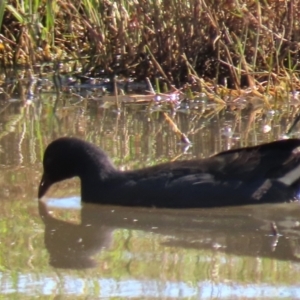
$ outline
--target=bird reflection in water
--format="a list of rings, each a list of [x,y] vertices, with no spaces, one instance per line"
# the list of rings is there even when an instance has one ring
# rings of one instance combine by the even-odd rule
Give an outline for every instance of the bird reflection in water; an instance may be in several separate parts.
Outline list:
[[[231,207],[211,209],[179,210],[135,208],[88,204],[83,204],[80,211],[81,222],[76,224],[55,218],[51,212],[54,208],[50,209],[44,201],[39,201],[39,214],[45,225],[45,245],[50,257],[50,265],[57,268],[78,269],[94,268],[99,263],[93,257],[101,251],[110,249],[113,244],[113,232],[118,229],[137,230],[142,231],[151,238],[152,233],[158,234],[164,237],[162,246],[212,251],[219,251],[238,256],[266,257],[279,260],[300,261],[300,229],[298,222],[300,207],[297,203],[287,204]]]

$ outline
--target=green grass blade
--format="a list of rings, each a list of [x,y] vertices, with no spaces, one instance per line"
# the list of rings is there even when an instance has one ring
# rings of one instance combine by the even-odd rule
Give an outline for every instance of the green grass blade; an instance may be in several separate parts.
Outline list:
[[[6,0],[2,0],[4,1],[0,1],[0,28],[1,28],[3,20],[4,12],[6,4]]]
[[[11,5],[7,5],[6,7],[14,16],[20,23],[24,23],[24,19],[20,13],[18,12],[16,8]]]

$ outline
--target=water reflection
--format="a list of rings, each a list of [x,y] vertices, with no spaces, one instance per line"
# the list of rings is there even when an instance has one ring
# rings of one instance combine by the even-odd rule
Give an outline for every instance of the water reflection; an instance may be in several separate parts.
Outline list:
[[[127,167],[146,166],[154,160],[159,163],[161,160],[200,157],[206,157],[226,149],[256,144],[281,138],[289,128],[298,109],[296,105],[285,106],[280,107],[280,111],[264,109],[253,105],[241,110],[235,107],[219,107],[212,103],[208,104],[194,103],[195,108],[175,113],[169,112],[175,122],[182,132],[186,134],[192,143],[192,147],[184,152],[179,140],[165,120],[162,113],[158,111],[149,111],[148,105],[129,105],[122,108],[121,112],[117,113],[114,109],[104,109],[100,101],[91,101],[83,100],[79,103],[74,102],[70,95],[63,95],[57,100],[54,94],[43,94],[39,102],[34,102],[29,106],[25,106],[17,102],[8,103],[0,113],[0,128],[4,129],[0,132],[0,163],[6,165],[26,165],[40,162],[44,148],[54,139],[63,135],[82,137],[100,146],[120,165]],[[293,134],[297,137],[299,125],[297,126]],[[268,132],[264,129],[267,124],[271,128]]]
[[[299,297],[300,266],[299,261],[299,205],[292,204],[185,211],[152,210],[86,205],[81,208],[65,205],[64,197],[79,195],[78,182],[74,181],[58,184],[46,195],[55,198],[62,204],[57,208],[47,198],[45,203],[36,201],[38,185],[42,170],[41,161],[45,146],[54,139],[63,135],[80,137],[98,145],[105,150],[117,166],[124,170],[153,165],[164,161],[205,157],[228,148],[255,144],[278,139],[287,131],[298,109],[298,103],[280,105],[280,109],[270,111],[269,107],[262,110],[255,105],[242,111],[232,107],[219,107],[210,103],[195,103],[187,109],[172,115],[173,120],[193,143],[185,153],[176,136],[159,111],[148,111],[144,105],[124,106],[119,114],[113,109],[104,109],[101,102],[75,98],[70,94],[62,94],[58,102],[55,94],[45,92],[28,104],[17,102],[0,103],[0,169],[1,231],[0,256],[0,294],[16,299],[49,295],[56,297],[107,297],[147,298],[152,299],[189,297],[193,299],[242,297],[255,298],[268,295],[272,298]],[[278,236],[273,236],[272,221],[278,228]],[[267,124],[272,128],[267,132],[262,129]],[[299,136],[298,125],[293,136]]]
[[[97,291],[93,293],[94,299],[110,299],[117,296],[120,299],[211,299],[299,299],[300,293],[298,284],[289,285],[279,284],[281,285],[273,284],[261,285],[256,283],[243,285],[229,282],[219,283],[212,283],[209,281],[200,282],[195,285],[184,282],[169,281],[161,283],[159,280],[122,280],[117,281],[113,278],[105,278],[97,277],[92,280],[69,275],[61,278],[62,282],[54,277],[49,277],[42,275],[37,277],[33,274],[22,274],[22,280],[16,288],[13,280],[7,282],[1,289],[1,293],[8,299],[30,299],[34,298],[38,295],[41,297],[52,297],[56,294],[64,295],[64,299],[69,297],[81,299],[81,297],[89,299],[93,288]],[[36,282],[34,290],[30,288],[33,282]],[[3,278],[0,273],[0,280]]]
[[[80,213],[81,220],[79,224],[75,224],[53,217],[53,206],[50,210],[44,202],[39,200],[39,213],[45,225],[45,244],[50,256],[50,265],[59,268],[66,268],[77,269],[95,267],[98,262],[92,258],[98,251],[109,250],[113,242],[113,230],[124,229],[132,231],[145,231],[144,238],[151,238],[152,233],[163,236],[162,244],[166,247],[174,247],[188,249],[219,251],[232,255],[261,257],[300,262],[300,225],[298,216],[300,212],[299,204],[269,205],[254,207],[236,207],[217,209],[178,210],[132,208],[83,204]],[[275,236],[272,228],[274,221],[279,229]],[[137,259],[132,252],[130,264]]]

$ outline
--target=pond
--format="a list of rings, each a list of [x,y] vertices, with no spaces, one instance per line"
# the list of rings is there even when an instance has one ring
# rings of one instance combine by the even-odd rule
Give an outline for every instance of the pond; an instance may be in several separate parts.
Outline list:
[[[48,143],[60,136],[74,136],[93,142],[107,152],[117,166],[123,170],[144,167],[167,161],[207,157],[222,150],[280,139],[287,131],[293,120],[293,114],[285,112],[297,111],[297,107],[292,105],[285,110],[262,109],[253,105],[242,110],[232,106],[227,108],[201,102],[170,115],[179,128],[186,134],[192,143],[189,147],[182,145],[161,112],[142,104],[124,105],[119,112],[114,107],[106,108],[98,101],[78,101],[73,98],[62,96],[58,102],[54,93],[43,93],[38,101],[29,102],[11,101],[2,105],[0,113],[0,186],[1,207],[0,280],[0,294],[7,299],[57,298],[66,299],[259,299],[300,299],[300,207],[298,203],[206,209],[178,210],[136,208],[96,205],[80,205],[79,181],[74,179],[59,183],[52,187],[41,201],[37,201],[37,189],[42,172],[42,156]],[[275,225],[278,234],[274,235]]]

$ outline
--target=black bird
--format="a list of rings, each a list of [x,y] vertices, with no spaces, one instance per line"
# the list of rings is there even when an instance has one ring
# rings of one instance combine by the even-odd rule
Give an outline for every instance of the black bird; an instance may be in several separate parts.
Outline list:
[[[82,201],[103,204],[152,207],[177,208],[214,207],[220,206],[283,202],[297,199],[300,188],[300,152],[296,151],[300,144],[300,139],[292,139],[277,141],[257,146],[226,151],[205,159],[170,162],[132,171],[121,171],[115,168],[108,156],[100,149],[92,144],[76,138],[62,137],[50,143],[45,151],[43,163],[44,171],[39,187],[38,195],[40,199],[52,184],[78,175],[81,181],[81,193]]]

